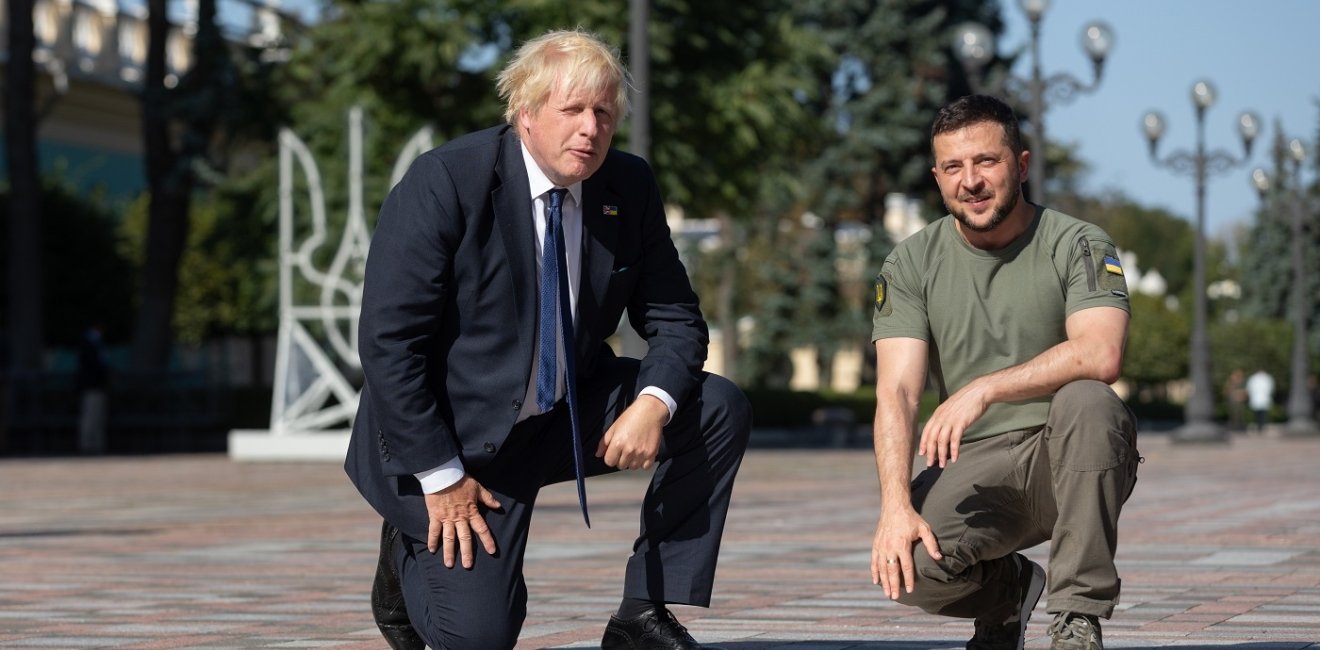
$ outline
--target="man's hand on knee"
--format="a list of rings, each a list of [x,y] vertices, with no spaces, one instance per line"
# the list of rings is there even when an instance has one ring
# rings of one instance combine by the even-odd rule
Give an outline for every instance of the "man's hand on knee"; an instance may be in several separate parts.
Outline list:
[[[475,556],[473,541],[474,536],[479,539],[487,553],[493,555],[497,550],[494,538],[480,511],[480,504],[494,510],[501,507],[493,495],[469,475],[465,475],[461,480],[445,489],[425,496],[428,518],[427,548],[432,554],[442,549],[444,565],[453,569],[456,552],[460,557],[462,565],[466,570],[472,568]]]
[[[903,590],[911,594],[915,586],[915,563],[913,553],[915,543],[919,541],[933,560],[943,559],[936,538],[927,522],[910,507],[904,510],[883,512],[878,524],[873,543],[871,569],[873,584],[881,585],[887,596],[894,600],[899,598]]]
[[[926,468],[937,464],[943,469],[948,463],[957,462],[962,438],[968,428],[983,416],[989,405],[986,400],[980,383],[973,382],[952,395],[937,407],[923,428],[917,454],[926,457]]]
[[[663,429],[669,417],[668,409],[660,399],[650,395],[642,395],[627,408],[605,432],[595,453],[596,457],[602,458],[606,465],[622,470],[638,469],[647,470],[653,466],[657,458],[663,433]]]

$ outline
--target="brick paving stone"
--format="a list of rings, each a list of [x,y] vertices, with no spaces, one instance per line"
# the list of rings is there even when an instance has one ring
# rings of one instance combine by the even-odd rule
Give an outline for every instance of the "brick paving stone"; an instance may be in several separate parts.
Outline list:
[[[378,522],[334,463],[234,463],[219,454],[133,457],[0,459],[0,650],[51,648],[116,648],[127,650],[234,648],[384,648],[368,611]],[[1118,558],[1125,589],[1114,620],[1103,623],[1108,648],[1231,648],[1235,650],[1320,650],[1320,474],[1313,470],[1320,439],[1238,438],[1228,445],[1175,445],[1162,435],[1141,434],[1140,446],[1147,460],[1122,520]],[[712,608],[674,608],[697,637],[736,650],[890,650],[960,648],[972,632],[970,622],[937,617],[891,603],[869,581],[869,550],[879,504],[870,450],[757,449],[750,452],[735,488]],[[617,601],[647,476],[627,473],[589,481],[594,528],[584,529],[571,485],[550,486],[540,496],[527,558],[527,578],[531,599],[518,648],[597,648],[603,627]],[[1046,648],[1049,616],[1043,599],[1028,631],[1028,648]],[[1025,553],[1044,565],[1049,551],[1045,544]]]

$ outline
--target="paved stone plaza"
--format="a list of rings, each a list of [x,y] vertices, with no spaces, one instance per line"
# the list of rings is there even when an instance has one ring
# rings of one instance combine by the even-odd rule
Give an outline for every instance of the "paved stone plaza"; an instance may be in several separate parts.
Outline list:
[[[220,455],[0,460],[0,648],[384,648],[367,610],[379,523],[334,464],[235,463]],[[1108,648],[1205,647],[1281,650],[1320,647],[1320,439],[1236,438],[1230,446],[1174,446],[1162,435],[1143,435],[1140,445],[1147,461],[1123,519],[1119,563],[1124,582],[1123,603],[1104,629]],[[941,619],[888,603],[869,581],[869,550],[878,504],[874,466],[869,450],[756,449],[749,453],[737,483],[712,609],[679,612],[697,637],[736,650],[791,648],[798,650],[960,648],[971,633],[970,622]],[[584,529],[570,485],[546,489],[538,507],[527,568],[531,601],[519,648],[594,648],[617,599],[646,475],[630,474],[589,481],[594,529]],[[1043,601],[1030,628],[1029,647],[1048,647]],[[1043,563],[1048,549],[1040,546],[1027,554]]]

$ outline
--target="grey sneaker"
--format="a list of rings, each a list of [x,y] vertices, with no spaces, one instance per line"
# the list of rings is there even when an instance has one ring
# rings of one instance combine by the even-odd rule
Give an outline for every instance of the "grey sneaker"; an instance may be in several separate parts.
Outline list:
[[[987,621],[979,618],[975,622],[975,634],[966,646],[967,650],[1023,650],[1028,621],[1042,593],[1045,582],[1045,571],[1038,565],[1020,554],[1016,553],[1011,556],[1018,567],[1021,589],[1021,596],[1018,609],[1007,621]]]
[[[1097,617],[1069,612],[1061,612],[1056,615],[1048,630],[1048,634],[1052,637],[1051,650],[1103,650],[1101,629]]]

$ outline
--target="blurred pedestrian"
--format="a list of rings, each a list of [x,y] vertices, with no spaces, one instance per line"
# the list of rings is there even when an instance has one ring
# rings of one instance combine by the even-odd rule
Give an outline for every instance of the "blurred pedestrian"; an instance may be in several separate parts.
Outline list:
[[[78,451],[84,454],[102,454],[106,451],[107,393],[109,373],[104,354],[101,327],[94,324],[85,329],[79,350],[76,385],[79,396]]]
[[[1268,419],[1269,412],[1273,402],[1273,396],[1275,385],[1273,377],[1261,367],[1247,379],[1245,386],[1247,394],[1248,405],[1255,415],[1256,433],[1263,433]]]
[[[881,511],[872,547],[872,578],[891,599],[940,615],[973,619],[975,632],[966,648],[1022,650],[1029,618],[1043,591],[1049,592],[1051,650],[1101,650],[1100,619],[1112,616],[1121,586],[1114,560],[1120,509],[1135,485],[1138,457],[1134,416],[1109,385],[1119,376],[1130,311],[1125,276],[1112,238],[1095,225],[1026,201],[1022,189],[1033,153],[1024,148],[1015,111],[995,97],[966,96],[941,109],[932,126],[933,174],[950,214],[900,243],[886,259],[877,278],[873,333],[877,362],[876,459],[880,481]],[[921,430],[917,454],[925,456],[926,469],[912,480],[913,441],[918,403],[929,376],[942,400]],[[1020,552],[1047,540],[1052,543],[1048,574]]]
[[[1240,368],[1236,368],[1231,371],[1224,384],[1224,394],[1227,406],[1229,430],[1236,431],[1245,430],[1246,425],[1245,416],[1247,396],[1246,387],[1246,377],[1244,371]]]

